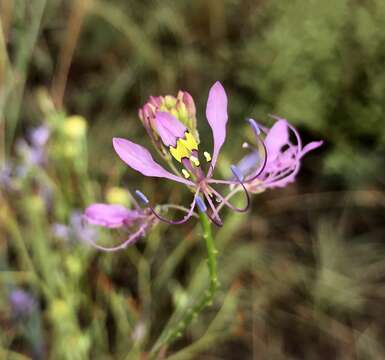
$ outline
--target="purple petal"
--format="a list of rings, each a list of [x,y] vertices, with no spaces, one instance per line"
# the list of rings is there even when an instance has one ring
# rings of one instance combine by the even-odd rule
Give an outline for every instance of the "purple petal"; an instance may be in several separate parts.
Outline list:
[[[31,141],[34,146],[41,147],[45,145],[49,138],[50,134],[50,129],[46,126],[42,125],[30,131],[30,137]]]
[[[164,168],[154,161],[149,151],[145,148],[128,140],[120,138],[113,138],[113,145],[115,150],[120,158],[129,166],[133,169],[141,173],[146,176],[167,178],[168,179],[182,183],[188,185],[194,185],[194,183],[173,174],[164,169]]]
[[[323,141],[315,141],[310,143],[306,145],[305,145],[301,152],[301,157],[307,153],[323,145]]]
[[[225,140],[226,136],[226,124],[228,119],[227,110],[227,96],[223,87],[218,80],[210,89],[206,109],[206,116],[213,133],[214,148],[213,149],[212,162],[211,160],[212,166],[209,172],[210,174],[215,166],[219,152]]]
[[[272,127],[269,131],[265,139],[265,144],[267,151],[268,158],[267,162],[270,163],[276,160],[280,154],[281,150],[284,145],[288,144],[289,140],[289,136],[288,125],[285,120],[278,120]]]
[[[132,211],[127,209],[121,205],[113,205],[98,203],[91,205],[85,210],[84,217],[89,223],[106,227],[111,228],[117,228],[125,225],[129,225],[133,223],[138,217],[142,217],[140,213],[136,211]]]
[[[183,138],[187,129],[183,124],[172,115],[167,112],[156,112],[156,125],[157,131],[163,142],[165,146],[171,146],[176,147],[177,140],[180,138]]]
[[[283,187],[294,181],[300,169],[302,157],[308,152],[317,148],[324,143],[320,141],[311,142],[302,149],[302,141],[297,130],[285,119],[273,116],[277,121],[267,133],[265,140],[265,145],[267,152],[267,160],[266,165],[261,174],[256,181],[250,183],[250,191],[254,192],[258,192],[267,188]],[[289,135],[290,130],[294,135],[296,140],[294,145],[290,140]],[[241,161],[248,165],[249,159],[245,158]],[[250,157],[250,161],[252,164],[252,158]]]
[[[31,314],[33,310],[37,307],[37,303],[34,297],[29,293],[21,289],[15,289],[10,292],[9,298],[9,302],[11,306],[12,312],[14,316],[25,316]]]
[[[256,170],[257,170],[261,163],[261,156],[257,149],[254,151],[244,156],[240,161],[237,166],[237,167],[244,177],[250,174]]]
[[[68,226],[63,224],[58,223],[54,223],[51,228],[52,232],[54,236],[65,240],[69,240],[70,234],[70,230]]]

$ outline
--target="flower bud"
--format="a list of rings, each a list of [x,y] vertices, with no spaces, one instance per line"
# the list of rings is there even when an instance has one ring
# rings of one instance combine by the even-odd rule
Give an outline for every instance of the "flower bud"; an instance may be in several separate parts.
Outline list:
[[[193,132],[196,137],[199,135],[196,129],[197,126],[196,121],[196,109],[194,101],[191,95],[186,91],[179,91],[177,96],[178,100],[177,108],[179,113],[181,117],[185,117],[185,120],[181,118],[179,119],[187,126],[189,130]]]
[[[164,103],[166,107],[167,108],[171,109],[175,107],[177,100],[174,96],[168,95],[167,94],[164,98]]]
[[[156,120],[156,115],[158,111],[167,112],[171,114],[183,124],[185,125],[198,141],[198,133],[196,129],[196,110],[193,98],[187,91],[179,91],[177,97],[170,95],[156,97],[152,96],[148,99],[147,103],[140,109],[138,113],[139,117],[147,131],[155,147],[160,151],[162,155],[168,158],[168,152],[161,140],[157,131]]]

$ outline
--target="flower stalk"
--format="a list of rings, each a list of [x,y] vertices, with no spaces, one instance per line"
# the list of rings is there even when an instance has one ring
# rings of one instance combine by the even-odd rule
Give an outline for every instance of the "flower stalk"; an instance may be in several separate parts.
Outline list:
[[[195,318],[203,311],[205,307],[212,305],[215,294],[219,285],[217,270],[217,257],[218,251],[216,250],[212,231],[211,222],[205,211],[199,210],[199,216],[205,242],[207,253],[207,260],[206,258],[210,279],[210,284],[208,289],[204,293],[203,297],[192,307],[186,310],[181,320],[166,334],[164,338],[157,342],[150,353],[150,359],[156,359],[159,352],[166,347],[173,343],[177,339],[181,337],[184,332]]]

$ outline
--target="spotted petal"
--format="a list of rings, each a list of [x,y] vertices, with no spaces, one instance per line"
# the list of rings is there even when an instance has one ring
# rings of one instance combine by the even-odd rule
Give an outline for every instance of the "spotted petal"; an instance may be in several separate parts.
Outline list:
[[[220,150],[225,140],[226,136],[226,126],[228,118],[227,111],[227,96],[225,91],[223,87],[218,80],[210,89],[206,109],[206,116],[213,133],[213,141],[214,143],[212,161],[212,166],[210,169],[209,173],[210,175],[215,166],[218,156]]]
[[[153,177],[158,177],[165,178],[188,185],[195,185],[191,181],[184,179],[169,172],[156,162],[153,159],[149,151],[145,148],[137,144],[125,139],[119,138],[113,138],[113,144],[114,148],[118,155],[128,166],[146,176]]]

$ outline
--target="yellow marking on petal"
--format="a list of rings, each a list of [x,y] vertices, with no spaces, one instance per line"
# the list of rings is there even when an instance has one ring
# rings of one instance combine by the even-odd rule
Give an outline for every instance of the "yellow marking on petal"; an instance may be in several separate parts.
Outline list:
[[[190,173],[185,169],[182,169],[182,173],[187,180],[190,176]]]
[[[190,160],[194,165],[198,167],[200,164],[199,159],[196,157],[192,155],[191,157],[190,155]]]
[[[204,153],[204,156],[207,162],[210,162],[211,160],[211,156],[206,150]]]
[[[181,162],[181,159],[185,157],[188,158],[190,155],[190,151],[182,144],[178,141],[175,148],[171,146],[170,146],[169,150],[172,156],[179,162]]]
[[[185,134],[185,138],[179,140],[185,147],[191,151],[194,150],[198,150],[198,145],[195,138],[194,137],[188,130]]]
[[[175,147],[169,146],[169,150],[172,156],[179,162],[181,162],[181,159],[185,157],[185,158],[189,158],[190,157],[193,150],[198,150],[198,146],[196,141],[194,137],[187,130],[184,137],[185,138],[182,138],[178,139]],[[199,161],[195,156],[194,164],[199,167]],[[198,165],[195,164],[198,163]]]

